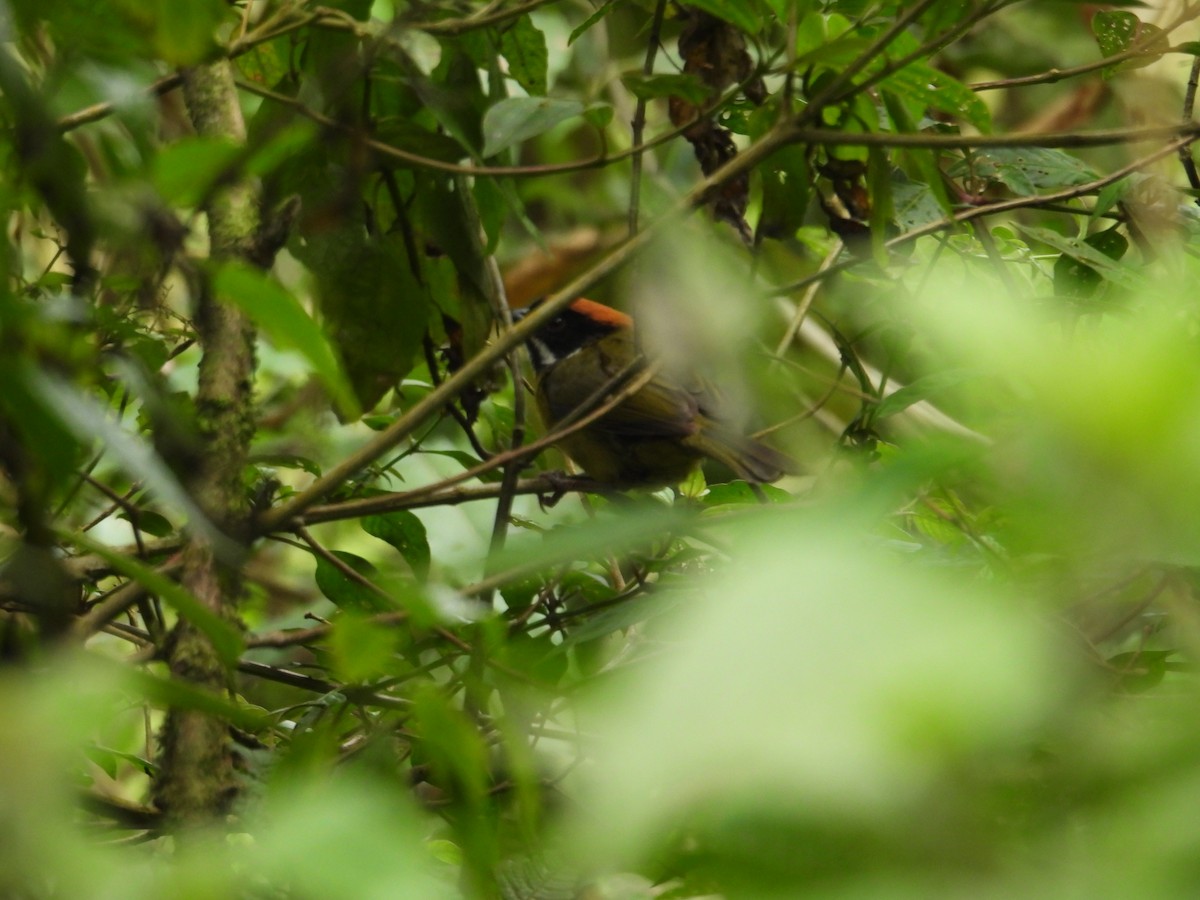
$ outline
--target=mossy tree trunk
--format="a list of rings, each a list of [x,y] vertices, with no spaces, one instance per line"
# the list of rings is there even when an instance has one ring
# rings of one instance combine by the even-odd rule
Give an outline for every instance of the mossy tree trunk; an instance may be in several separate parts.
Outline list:
[[[254,365],[254,332],[243,313],[214,294],[207,280],[203,280],[195,311],[195,325],[203,352],[196,398],[197,414],[204,446],[190,487],[202,508],[220,530],[236,539],[245,536],[248,506],[241,480],[253,431],[252,392]],[[216,820],[228,810],[236,794],[235,760],[227,721],[196,710],[172,708],[161,731],[160,774],[155,787],[155,800],[172,824],[181,828]],[[206,207],[212,260],[216,261],[238,258],[260,262],[260,193],[256,182],[246,175],[216,189]],[[184,74],[184,94],[189,114],[198,134],[244,141],[246,131],[228,61],[188,69]],[[223,619],[236,620],[241,581],[237,564],[200,535],[192,535],[184,548],[182,583],[200,601]],[[168,643],[168,659],[173,676],[211,692],[224,693],[230,690],[232,674],[204,633],[181,619]]]

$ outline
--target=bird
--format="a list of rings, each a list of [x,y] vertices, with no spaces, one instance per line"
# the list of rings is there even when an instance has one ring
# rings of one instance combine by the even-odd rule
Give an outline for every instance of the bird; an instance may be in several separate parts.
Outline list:
[[[699,378],[672,377],[643,356],[632,318],[624,312],[585,298],[578,298],[526,340],[534,371],[533,392],[544,426],[551,431],[585,406],[595,407],[618,392],[627,391],[608,412],[555,442],[560,449],[593,481],[618,489],[659,489],[683,482],[707,457],[724,465],[738,478],[751,483],[768,483],[795,469],[790,458],[741,432],[720,418],[712,395]],[[544,302],[539,299],[524,310],[513,311],[515,321]]]

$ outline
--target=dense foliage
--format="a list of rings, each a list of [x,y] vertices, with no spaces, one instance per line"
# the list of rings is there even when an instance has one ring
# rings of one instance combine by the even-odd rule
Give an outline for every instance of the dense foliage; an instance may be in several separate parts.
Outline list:
[[[11,1],[0,9],[0,208],[9,242],[0,258],[0,540],[0,894],[17,897],[401,897],[1196,896],[1200,623],[1200,314],[1193,106],[1200,56],[1194,4],[893,0],[434,0]],[[582,293],[634,312],[648,353],[699,369],[753,431],[797,460],[799,474],[753,489],[712,467],[671,491],[564,492],[560,457],[524,398],[521,341],[558,309]],[[548,298],[514,329],[508,310]]]

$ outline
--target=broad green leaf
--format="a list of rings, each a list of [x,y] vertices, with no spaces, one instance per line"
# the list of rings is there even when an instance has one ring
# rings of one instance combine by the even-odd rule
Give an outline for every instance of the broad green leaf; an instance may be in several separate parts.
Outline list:
[[[223,661],[230,666],[237,662],[244,648],[241,634],[233,624],[220,617],[179,584],[141,562],[126,556],[101,543],[94,541],[80,533],[72,533],[69,537],[70,542],[102,558],[116,571],[140,583],[151,593],[157,595],[183,618],[206,635]]]
[[[394,609],[395,605],[379,593],[358,580],[351,577],[330,561],[321,556],[316,556],[315,582],[322,594],[340,608],[370,612],[382,612]],[[333,555],[351,569],[370,580],[375,576],[377,570],[368,560],[346,551],[333,551]]]
[[[1123,11],[1103,10],[1095,13],[1091,21],[1092,30],[1102,55],[1106,57],[1121,53],[1129,49],[1139,29],[1140,21],[1135,14]],[[1107,67],[1106,72],[1112,71],[1115,67]]]
[[[1145,289],[1147,281],[1144,274],[1128,265],[1123,265],[1105,252],[1083,241],[1066,237],[1050,229],[1038,227],[1017,225],[1018,229],[1030,238],[1045,244],[1094,270],[1105,279],[1125,289],[1136,291]],[[1115,243],[1109,246],[1115,248]]]
[[[892,187],[892,199],[894,207],[894,218],[901,231],[909,231],[946,218],[948,213],[939,201],[937,194],[925,182],[913,182],[896,173],[893,178]]]
[[[333,350],[321,329],[289,291],[261,270],[237,261],[223,263],[216,276],[213,284],[219,295],[239,306],[278,348],[297,351],[311,364],[316,375],[329,392],[343,417],[354,418],[360,414],[360,408]]]
[[[1109,79],[1120,70],[1138,68],[1151,64],[1171,49],[1168,37],[1159,27],[1148,22],[1142,22],[1134,13],[1112,10],[1102,10],[1095,13],[1092,19],[1092,29],[1102,54],[1107,57],[1123,53],[1137,46],[1143,51],[1137,56],[1103,68],[1102,77]]]
[[[484,157],[491,157],[523,141],[541,134],[562,122],[581,115],[584,110],[583,104],[572,100],[558,100],[541,97],[525,97],[521,98],[505,98],[487,110],[483,120],[484,147],[482,152]]]
[[[510,25],[500,31],[500,51],[508,63],[509,73],[530,96],[544,97],[548,91],[547,78],[548,55],[545,36],[534,24],[529,14],[519,17]]]
[[[921,62],[913,62],[880,83],[883,90],[893,92],[907,100],[916,102],[928,109],[941,111],[964,119],[980,131],[988,134],[991,130],[991,117],[987,107],[975,92],[966,85],[940,70]]]
[[[279,50],[273,41],[258,45],[235,59],[234,63],[245,79],[268,88],[276,84],[287,74],[287,67],[281,59]]]
[[[1016,148],[991,147],[977,149],[951,166],[948,173],[955,178],[971,177],[999,181],[1021,196],[1030,196],[1045,188],[1051,190],[1082,184],[1097,178],[1095,171],[1082,161],[1060,150],[1034,147]]]
[[[167,518],[150,510],[142,510],[133,515],[124,511],[117,514],[117,518],[129,522],[140,531],[155,537],[165,538],[173,534],[175,530],[174,527]]]
[[[431,553],[424,523],[410,510],[398,510],[390,513],[366,516],[361,521],[361,527],[369,534],[393,546],[410,565],[419,580],[427,577],[431,560]]]
[[[806,148],[799,146],[788,146],[775,153],[759,167],[762,180],[762,211],[757,230],[765,237],[779,239],[791,237],[804,221],[811,196],[811,175]]]
[[[1055,263],[1053,271],[1055,293],[1061,296],[1068,296],[1081,298],[1090,296],[1103,281],[1103,277],[1094,267],[1079,259],[1077,254],[1063,253]],[[1083,245],[1093,248],[1113,260],[1120,260],[1128,249],[1129,242],[1115,227],[1102,232],[1091,235],[1084,240]]]
[[[412,368],[427,326],[431,297],[424,254],[412,258],[400,234],[373,237],[349,224],[342,228],[309,236],[304,243],[292,251],[316,276],[316,290],[329,339],[338,349],[346,374],[362,409],[371,407]],[[414,271],[414,266],[423,273],[420,278]]]

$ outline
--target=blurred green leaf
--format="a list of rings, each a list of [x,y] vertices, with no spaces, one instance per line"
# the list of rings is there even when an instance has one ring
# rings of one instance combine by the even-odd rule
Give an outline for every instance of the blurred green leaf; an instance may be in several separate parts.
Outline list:
[[[413,268],[422,266],[422,258],[413,259],[399,235],[373,239],[349,226],[307,238],[294,252],[316,277],[320,307],[333,343],[338,350],[355,396],[363,409],[370,408],[413,367],[427,324],[430,300],[427,286],[421,282]],[[315,342],[311,349],[320,354]]]
[[[351,684],[365,682],[381,676],[387,671],[396,651],[399,637],[394,627],[381,625],[357,613],[348,610],[335,623],[325,643],[330,655],[334,674],[338,681]]]
[[[322,331],[290,292],[262,271],[237,261],[229,261],[222,264],[215,276],[214,287],[220,294],[240,307],[278,348],[296,350],[311,364],[317,377],[329,391],[344,418],[356,418],[361,411],[334,352]]]
[[[964,369],[956,369],[922,376],[911,383],[888,394],[876,405],[873,418],[878,421],[900,413],[916,403],[929,400],[937,400],[942,394],[959,386],[969,379],[976,377],[977,373]]]
[[[72,542],[105,560],[116,571],[140,583],[150,593],[158,596],[207,637],[223,661],[228,665],[235,664],[244,649],[243,637],[233,624],[222,619],[187,590],[166,576],[140,562],[79,534],[71,536]]]
[[[541,97],[506,98],[489,108],[483,119],[484,148],[481,155],[491,157],[521,142],[545,132],[562,122],[581,115],[585,109],[578,101],[556,100]]]
[[[153,183],[166,202],[175,206],[195,207],[209,194],[218,178],[228,175],[241,151],[237,143],[228,137],[193,136],[174,143],[165,148],[155,157],[152,172]]]
[[[601,21],[616,9],[618,5],[616,0],[603,0],[599,7],[580,24],[573,29],[568,38],[568,47],[572,44],[581,36]]]
[[[141,437],[128,431],[110,419],[107,411],[89,396],[49,372],[26,373],[27,382],[35,397],[81,442],[101,441],[107,455],[122,468],[131,479],[138,481],[159,501],[173,508],[188,519],[188,527],[205,536],[215,547],[219,555],[232,557],[237,551],[231,541],[212,525],[163,461]]]

